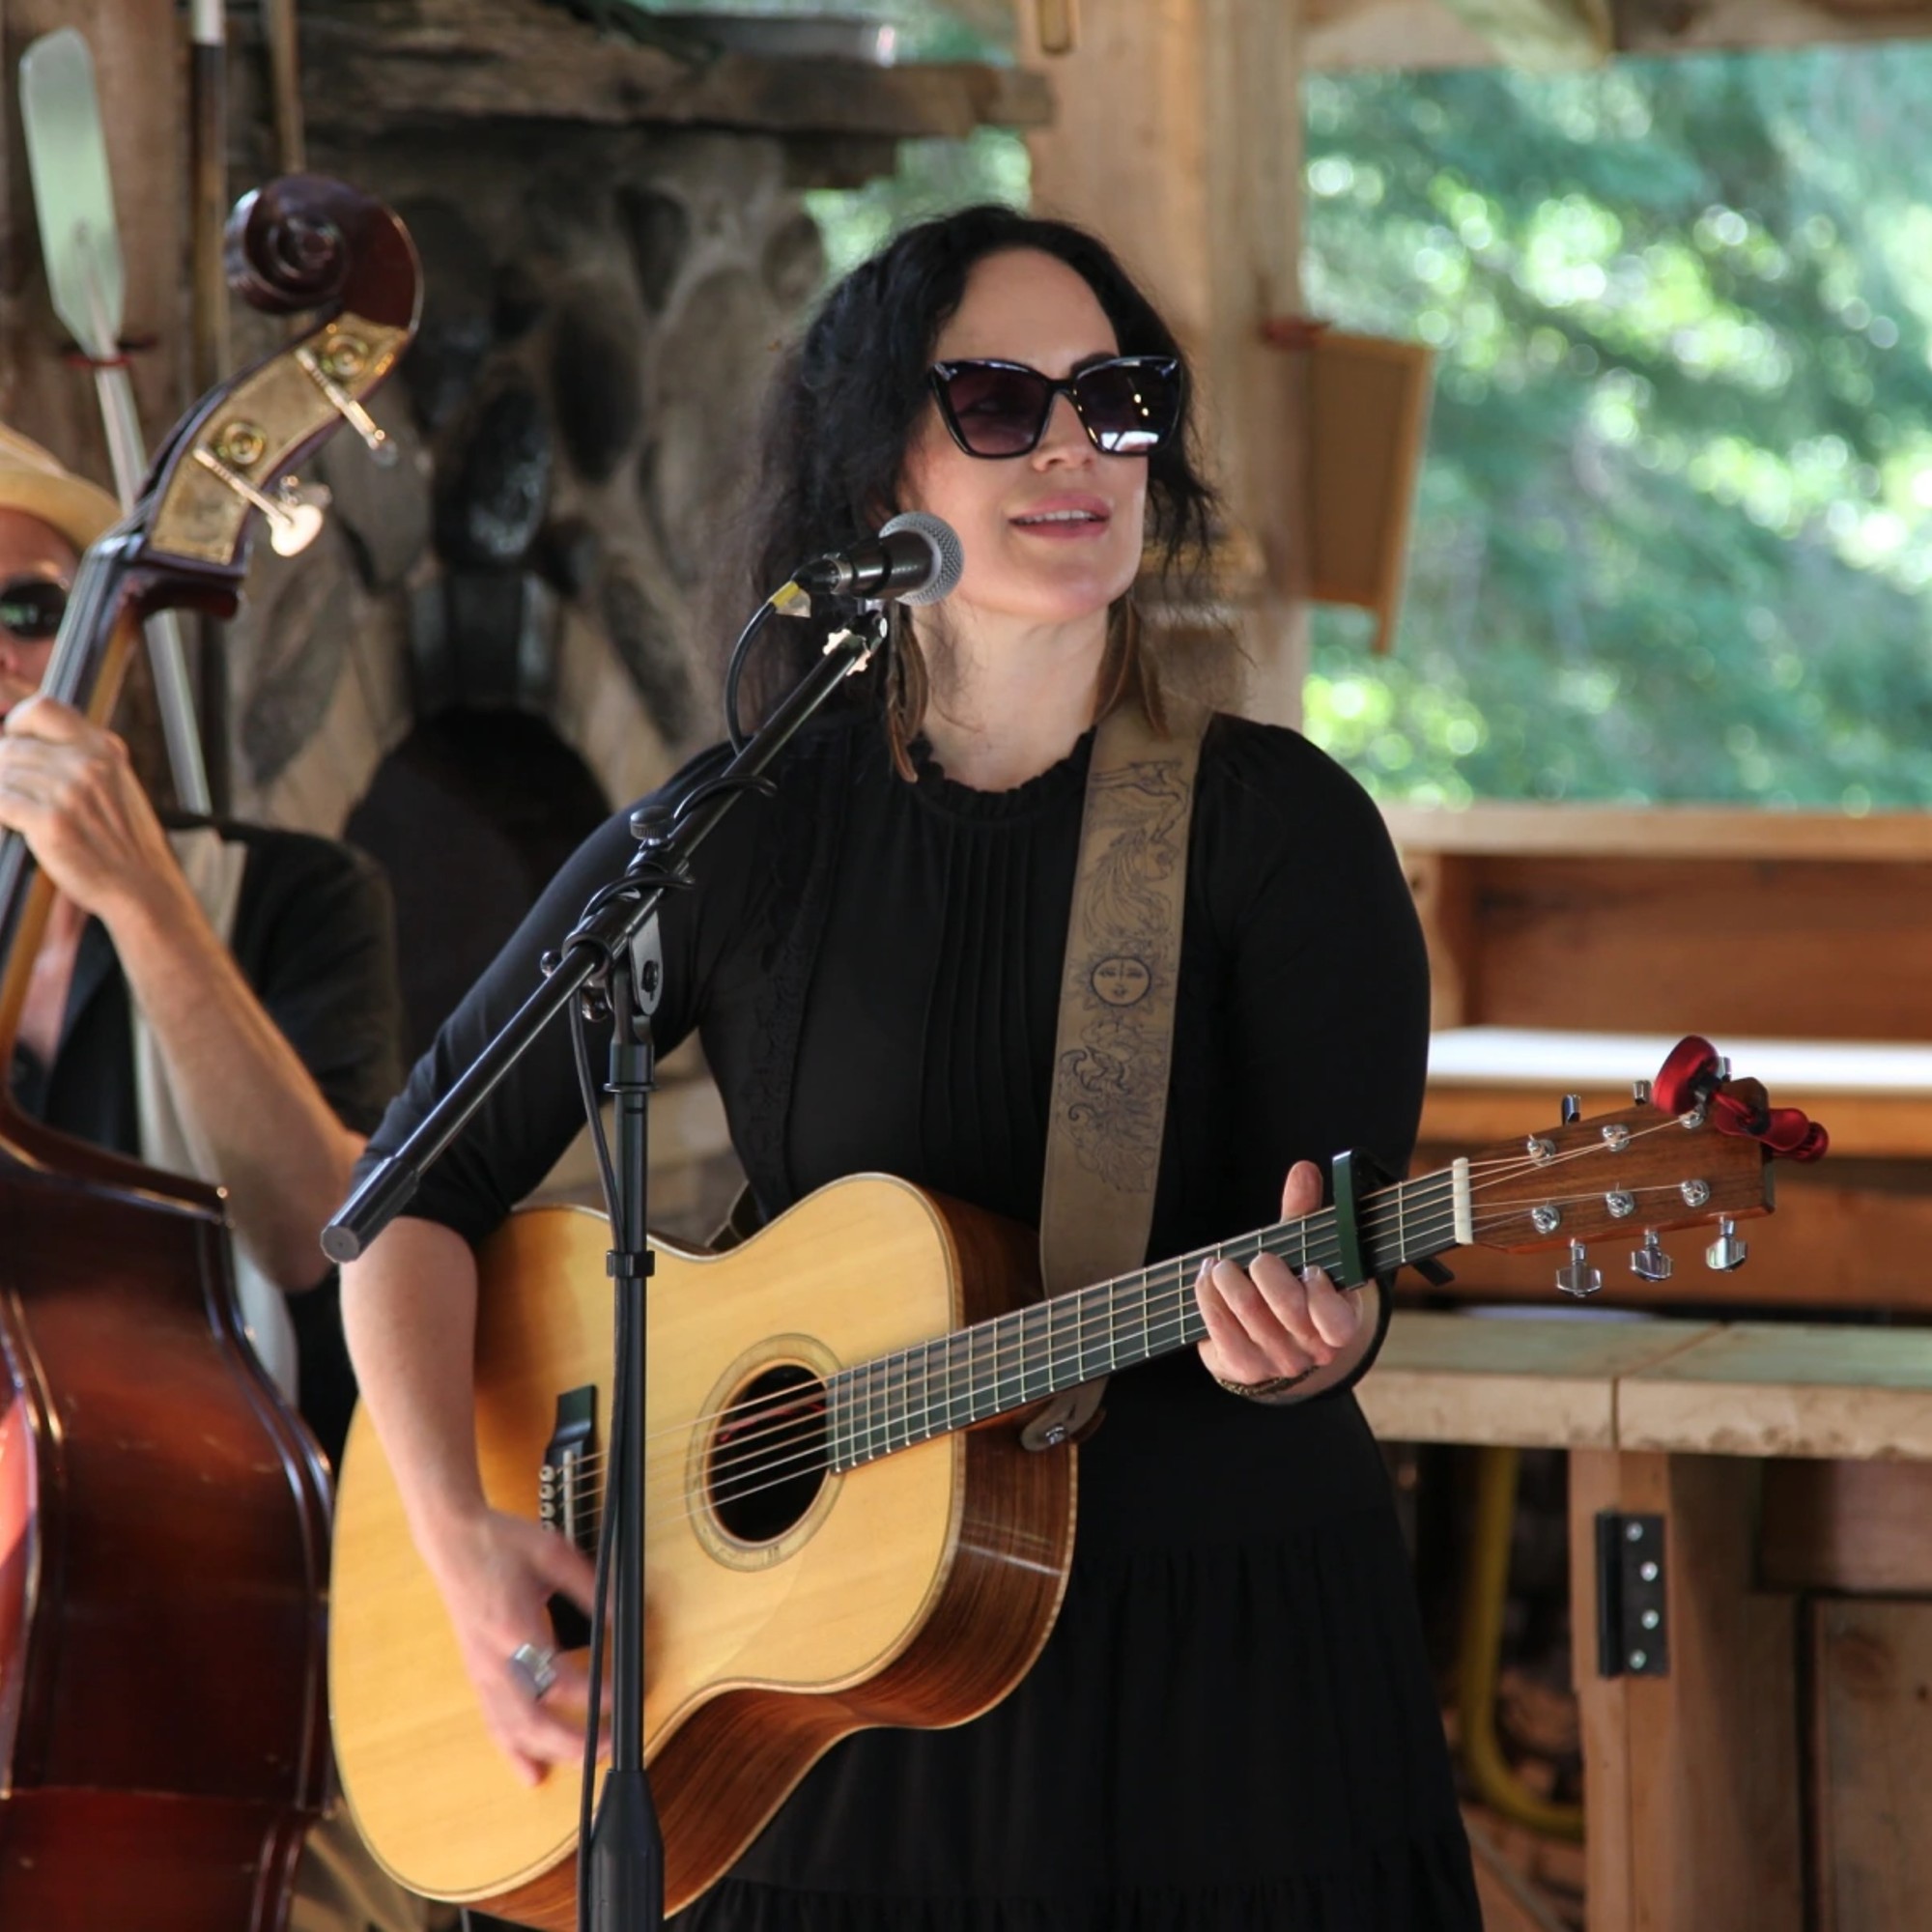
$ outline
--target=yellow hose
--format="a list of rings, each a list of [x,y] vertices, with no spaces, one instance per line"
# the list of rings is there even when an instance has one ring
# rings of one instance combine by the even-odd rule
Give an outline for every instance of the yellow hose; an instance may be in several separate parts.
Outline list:
[[[1526,1786],[1508,1762],[1500,1747],[1495,1724],[1496,1690],[1519,1472],[1519,1452],[1513,1447],[1478,1449],[1476,1513],[1469,1567],[1463,1598],[1458,1690],[1463,1761],[1480,1801],[1504,1817],[1548,1836],[1579,1841],[1583,1829],[1582,1807],[1545,1800]]]

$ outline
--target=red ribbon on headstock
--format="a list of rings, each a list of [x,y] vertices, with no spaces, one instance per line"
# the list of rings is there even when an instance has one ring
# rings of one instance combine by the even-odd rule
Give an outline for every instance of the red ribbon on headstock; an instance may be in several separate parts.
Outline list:
[[[1721,1132],[1758,1140],[1776,1155],[1804,1162],[1820,1160],[1830,1147],[1828,1131],[1796,1108],[1772,1108],[1761,1083],[1751,1080],[1719,1080],[1719,1055],[1703,1037],[1690,1035],[1673,1047],[1652,1085],[1653,1101],[1667,1114],[1687,1113],[1701,1104],[1709,1107],[1711,1122]]]

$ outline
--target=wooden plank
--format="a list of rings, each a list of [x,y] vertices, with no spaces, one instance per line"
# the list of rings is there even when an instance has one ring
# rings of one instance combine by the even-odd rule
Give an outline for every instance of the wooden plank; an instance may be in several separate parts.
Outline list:
[[[971,64],[887,66],[841,58],[772,59],[733,51],[693,62],[596,28],[538,0],[356,0],[357,4],[304,8],[301,22],[304,102],[309,125],[339,139],[399,126],[483,118],[725,128],[794,133],[961,138],[980,126],[1037,127],[1052,115],[1050,89],[1038,75],[1018,69]]]
[[[1657,1449],[1724,1456],[1932,1460],[1932,1328],[1847,1328],[1816,1323],[1726,1323],[1665,1360],[1633,1371],[1617,1384],[1617,1441],[1625,1449]]]
[[[1599,1676],[1595,1652],[1596,1550],[1595,1522],[1600,1510],[1622,1508],[1621,1473],[1624,1460],[1611,1451],[1573,1451],[1569,1458],[1569,1521],[1573,1685],[1577,1696],[1582,1760],[1587,1932],[1625,1932],[1634,1924],[1627,1679]]]
[[[1634,1924],[1668,1932],[1798,1932],[1803,1923],[1795,1616],[1791,1600],[1759,1593],[1751,1585],[1754,1464],[1722,1457],[1621,1456],[1620,1501],[1625,1512],[1662,1512],[1666,1519],[1670,1662],[1667,1676],[1624,1678]]]
[[[1932,1886],[1932,1835],[1925,1831],[1925,1793],[1932,1780],[1932,1726],[1926,1722],[1927,1696],[1932,1696],[1932,1604],[1823,1600],[1811,1605],[1815,1762],[1812,1799],[1817,1849],[1818,1922],[1823,1932],[1880,1932],[1924,1923]]]
[[[1544,1091],[1628,1090],[1632,1079],[1652,1077],[1680,1037],[1674,1032],[1618,1033],[1491,1025],[1436,1031],[1430,1041],[1430,1077],[1435,1084],[1536,1087]],[[1906,1039],[1877,1040],[1804,1039],[1726,1036],[1716,1042],[1740,1075],[1759,1080],[1780,1096],[1786,1090],[1833,1098],[1867,1095],[1902,1098],[1932,1107],[1932,1046]]]
[[[1559,70],[1596,66],[1609,55],[1615,41],[1607,0],[1444,0],[1444,4],[1477,32],[1510,65],[1538,70]]]
[[[1765,1463],[1759,1538],[1759,1575],[1766,1586],[1777,1589],[1932,1596],[1932,1463],[1779,1459]]]
[[[1581,858],[1537,855],[1470,858],[1473,976],[1481,1000],[1463,1015],[1469,1023],[1601,1032],[1703,1033],[1715,1038],[1745,1037],[1881,1040],[1924,1038],[1928,1023],[1923,985],[1932,972],[1932,863],[1786,862],[1689,858]]]
[[[1357,335],[1325,327],[1310,345],[1306,391],[1310,465],[1308,593],[1316,600],[1366,608],[1378,617],[1371,649],[1385,654],[1393,642],[1407,563],[1409,523],[1424,441],[1432,382],[1433,351],[1418,343]]]
[[[1617,52],[1646,54],[1850,43],[1920,37],[1932,31],[1932,13],[1923,0],[1841,0],[1834,4],[1807,4],[1807,0],[1614,0]],[[1305,0],[1309,20],[1305,61],[1312,71],[1368,68],[1423,70],[1497,64],[1496,43],[1437,0]]]
[[[1373,1430],[1381,1439],[1498,1445],[1608,1448],[1615,1440],[1615,1386],[1617,1378],[1668,1357],[1712,1332],[1710,1324],[1645,1318],[1624,1321],[1557,1317],[1488,1320],[1460,1315],[1404,1311],[1395,1316],[1381,1353],[1356,1392]]]
[[[1858,817],[1831,811],[1787,811],[1663,805],[1638,807],[1573,806],[1487,801],[1461,810],[1384,804],[1381,812],[1398,845],[1406,850],[1517,856],[1726,858],[1874,862],[1932,862],[1932,816],[1924,812],[1879,812]]]
[[[1690,52],[1711,50],[1789,47],[1917,38],[1932,32],[1932,8],[1923,0],[1616,0],[1619,50],[1636,53]]]

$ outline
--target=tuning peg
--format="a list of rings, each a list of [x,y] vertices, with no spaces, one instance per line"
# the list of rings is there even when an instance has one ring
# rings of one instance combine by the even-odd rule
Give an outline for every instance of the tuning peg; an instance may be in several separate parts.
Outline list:
[[[195,445],[190,455],[228,488],[258,510],[267,521],[271,548],[280,555],[289,556],[300,554],[320,531],[324,522],[323,510],[298,495],[270,497],[206,447]]]
[[[1556,1271],[1555,1284],[1559,1291],[1578,1298],[1583,1298],[1598,1293],[1603,1286],[1601,1270],[1587,1264],[1584,1244],[1577,1239],[1570,1243],[1570,1262]]]
[[[1669,1278],[1673,1271],[1674,1264],[1670,1256],[1662,1249],[1658,1230],[1648,1228],[1644,1234],[1643,1247],[1631,1255],[1631,1266],[1634,1273],[1646,1281],[1661,1282]]]
[[[367,367],[367,348],[348,337],[337,337],[325,358],[318,358],[307,347],[298,347],[295,359],[361,440],[380,467],[392,468],[397,459],[396,446],[361,404],[340,386],[337,377],[353,379]]]
[[[1561,1105],[1561,1123],[1566,1124],[1573,1124],[1580,1120],[1582,1103],[1580,1094],[1572,1093],[1563,1095]]]
[[[1742,1265],[1747,1258],[1748,1250],[1747,1244],[1736,1238],[1734,1219],[1723,1217],[1719,1220],[1719,1238],[1706,1249],[1706,1260],[1709,1267],[1718,1271],[1733,1271]]]
[[[1649,1104],[1652,1098],[1652,1082],[1647,1079],[1634,1079],[1633,1083],[1633,1099],[1638,1104]]]

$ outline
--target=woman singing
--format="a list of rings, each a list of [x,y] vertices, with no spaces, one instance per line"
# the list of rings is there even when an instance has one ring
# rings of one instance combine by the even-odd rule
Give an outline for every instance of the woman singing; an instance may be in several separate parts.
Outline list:
[[[1167,655],[1135,609],[1135,582],[1200,554],[1210,498],[1193,464],[1188,375],[1172,333],[1102,243],[1065,224],[980,207],[911,228],[836,287],[781,371],[769,411],[745,609],[801,564],[908,510],[943,517],[963,542],[965,573],[947,600],[897,615],[890,664],[859,679],[781,757],[775,797],[741,801],[696,859],[696,888],[664,903],[662,1049],[697,1029],[764,1218],[838,1177],[879,1170],[1034,1226],[1039,1218],[1061,975],[1095,721],[1137,705],[1161,728],[1179,696],[1226,686],[1225,668]],[[1349,1384],[1375,1344],[1356,1297],[1267,1257],[1215,1267],[1195,1285],[1208,1339],[1113,1379],[1103,1427],[1081,1451],[1078,1540],[1067,1596],[1043,1654],[1009,1698],[954,1730],[867,1730],[833,1747],[683,1926],[747,1932],[1473,1931],[1480,1919],[1388,1482]],[[1295,733],[1218,714],[1205,730],[1193,810],[1169,1090],[1149,1258],[1167,1257],[1318,1206],[1331,1154],[1358,1147],[1399,1172],[1411,1151],[1426,1069],[1427,965],[1407,889],[1375,807],[1346,774]],[[359,1378],[495,1740],[527,1776],[581,1757],[582,1734],[505,1665],[520,1645],[548,1645],[547,1595],[590,1596],[589,1569],[561,1540],[486,1505],[472,1451],[473,1246],[541,1179],[582,1121],[570,1046],[557,1029],[521,1061],[400,1218],[344,1278]],[[635,850],[621,811],[574,859],[416,1069],[371,1149],[390,1151],[538,980],[538,959]],[[765,692],[786,690],[810,634],[766,658]]]

